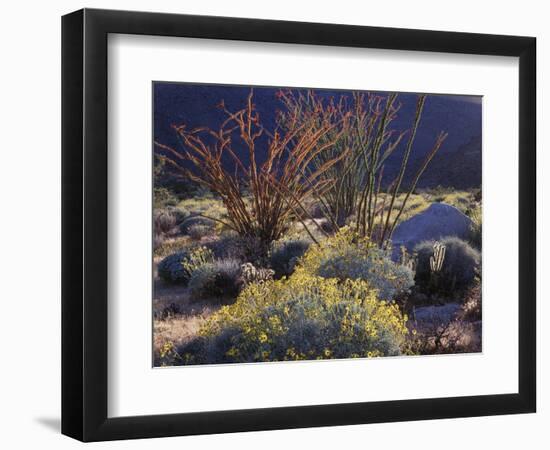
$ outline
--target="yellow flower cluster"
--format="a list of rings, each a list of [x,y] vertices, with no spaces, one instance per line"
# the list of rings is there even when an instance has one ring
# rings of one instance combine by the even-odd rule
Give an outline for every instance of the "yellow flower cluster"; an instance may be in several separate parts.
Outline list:
[[[323,240],[319,245],[312,245],[300,261],[299,270],[305,271],[309,273],[316,273],[319,268],[320,262],[324,260],[329,256],[342,255],[346,254],[351,246],[362,251],[366,255],[370,249],[376,250],[377,246],[366,237],[362,237],[348,227],[343,227],[335,235],[328,239]]]
[[[378,300],[375,292],[364,280],[347,280],[340,282],[336,279],[327,279],[312,275],[303,269],[297,271],[288,279],[249,285],[240,295],[233,305],[225,306],[206,322],[200,333],[204,339],[213,340],[224,334],[224,330],[239,330],[230,336],[231,342],[224,342],[226,359],[242,362],[363,357],[375,357],[399,354],[401,345],[407,332],[406,321],[396,304]]]
[[[389,256],[390,251],[382,250],[367,238],[360,236],[346,226],[334,236],[321,242],[320,245],[312,245],[301,259],[296,270],[298,273],[303,272],[327,278],[336,278],[340,280],[351,279],[361,279],[368,282],[370,286],[378,291],[379,298],[386,300],[392,300],[396,295],[409,289],[414,283],[413,272],[407,267],[394,263]]]

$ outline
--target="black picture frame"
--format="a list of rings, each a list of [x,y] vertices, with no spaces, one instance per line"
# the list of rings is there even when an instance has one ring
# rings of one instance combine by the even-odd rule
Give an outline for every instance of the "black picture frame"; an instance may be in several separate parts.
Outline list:
[[[448,418],[536,412],[536,216],[536,38],[524,37],[263,20],[84,9],[62,17],[62,433],[83,441],[93,441],[308,427]],[[107,193],[107,37],[109,33],[183,37],[420,51],[512,56],[519,57],[519,293],[519,393],[493,395],[322,405],[111,418],[107,416],[108,383],[107,378]]]

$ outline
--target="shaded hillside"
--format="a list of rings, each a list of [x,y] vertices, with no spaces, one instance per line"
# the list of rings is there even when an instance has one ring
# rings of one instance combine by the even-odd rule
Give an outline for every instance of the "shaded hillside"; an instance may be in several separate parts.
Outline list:
[[[455,152],[447,152],[443,151],[435,156],[422,178],[419,187],[430,188],[440,186],[461,189],[478,188],[481,186],[482,168],[482,141],[481,136],[472,137],[469,142],[461,146]]]
[[[411,155],[411,164],[407,172],[405,181],[410,180],[416,168],[433,145],[435,137],[442,130],[449,134],[447,139],[420,182],[419,187],[430,187],[439,185],[460,188],[479,187],[481,174],[481,98],[472,96],[440,95],[428,95],[420,124]],[[217,106],[222,100],[230,111],[234,111],[244,107],[250,87],[159,82],[154,84],[154,140],[181,150],[180,145],[171,126],[185,124],[189,128],[206,126],[217,129],[225,118],[224,114]],[[268,129],[274,129],[277,110],[281,109],[282,105],[276,94],[279,88],[254,87],[254,103],[264,126]],[[392,128],[403,130],[410,128],[414,117],[417,95],[409,93],[400,93],[398,97],[401,108],[396,119],[392,123]],[[384,184],[395,178],[399,169],[406,142],[405,139],[386,163]],[[317,95],[327,98],[345,96],[351,97],[351,91],[316,90]],[[246,149],[235,148],[246,164]],[[258,154],[258,160],[262,161],[262,155]]]

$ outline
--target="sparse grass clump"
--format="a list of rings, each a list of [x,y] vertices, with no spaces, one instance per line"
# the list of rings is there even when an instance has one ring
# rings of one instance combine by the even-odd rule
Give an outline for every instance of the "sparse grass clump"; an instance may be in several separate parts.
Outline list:
[[[239,261],[231,259],[223,259],[202,265],[192,272],[189,282],[189,288],[193,297],[197,299],[214,298],[235,298],[238,294],[242,285],[240,277],[241,273],[241,269]]]
[[[239,296],[235,304],[223,307],[208,320],[201,329],[198,338],[179,349],[180,362],[186,364],[302,360],[308,359],[353,358],[399,355],[407,333],[406,318],[402,316],[397,305],[378,300],[376,293],[366,282],[359,280],[347,280],[342,283],[335,279],[326,279],[302,273],[295,274],[288,280],[268,281],[262,284],[250,284]]]
[[[163,187],[154,187],[154,209],[160,209],[171,206],[176,206],[178,202],[177,197],[169,190]]]
[[[471,287],[470,287],[466,293],[464,301],[461,307],[461,311],[459,315],[462,320],[473,321],[480,321],[482,318],[482,310],[481,287],[481,283],[477,282]]]
[[[294,239],[292,240],[284,241],[275,245],[270,256],[270,264],[275,273],[275,278],[280,278],[283,276],[290,276],[293,272],[296,265],[299,259],[307,250],[312,242],[302,239]]]
[[[155,255],[161,249],[163,245],[165,240],[163,234],[159,233],[154,233],[153,238],[153,247]]]
[[[472,220],[472,224],[470,228],[470,232],[469,241],[473,246],[479,250],[483,249],[482,248],[482,214],[481,205],[477,205],[468,212],[468,214]]]
[[[196,226],[201,226],[203,230],[209,229],[209,233],[214,231],[215,227],[215,221],[211,219],[200,216],[191,216],[182,222],[180,226],[180,232],[183,234],[190,234],[191,229]]]
[[[226,211],[222,203],[219,199],[213,197],[212,193],[203,190],[204,192],[191,198],[183,199],[178,205],[178,207],[189,211],[191,215],[203,214],[209,217],[219,218],[226,214]]]
[[[173,230],[176,225],[176,217],[170,210],[166,209],[160,210],[154,210],[154,230],[156,234],[165,234],[169,233]]]
[[[186,236],[182,236],[166,237],[163,235],[154,235],[154,256],[157,257],[164,258],[170,255],[187,249],[189,242],[189,238]]]
[[[176,223],[174,225],[179,226],[186,220],[190,217],[190,213],[185,208],[177,207],[170,207],[166,209],[174,216]]]
[[[471,286],[475,279],[480,263],[480,253],[466,242],[456,237],[448,237],[443,239],[439,242],[445,247],[445,255],[441,269],[435,274],[433,274],[430,266],[430,259],[433,255],[434,249],[434,241],[426,241],[419,244],[414,248],[417,255],[416,278],[416,284],[424,291],[428,293],[436,293],[442,295],[451,295],[464,290]]]
[[[394,263],[390,258],[388,254],[366,238],[362,238],[348,229],[344,228],[334,236],[327,239],[317,246],[312,246],[301,259],[299,268],[309,273],[326,278],[335,278],[341,281],[348,279],[362,279],[379,292],[379,299],[392,300],[398,294],[408,290],[414,283],[414,276],[412,270],[408,267]]]
[[[188,230],[188,234],[191,239],[198,241],[207,236],[213,233],[211,232],[213,231],[211,227],[203,224],[198,223],[190,226],[189,226]]]

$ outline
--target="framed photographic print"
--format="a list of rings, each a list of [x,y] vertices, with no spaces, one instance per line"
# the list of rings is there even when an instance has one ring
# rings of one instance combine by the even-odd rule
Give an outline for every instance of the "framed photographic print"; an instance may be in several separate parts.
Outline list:
[[[62,17],[63,188],[62,433],[84,441],[93,441],[534,412],[536,403],[535,156],[535,38],[523,37],[86,9]]]

